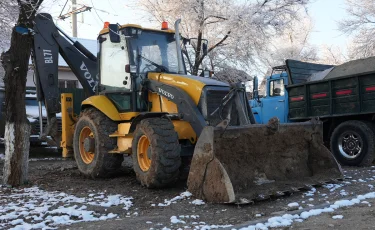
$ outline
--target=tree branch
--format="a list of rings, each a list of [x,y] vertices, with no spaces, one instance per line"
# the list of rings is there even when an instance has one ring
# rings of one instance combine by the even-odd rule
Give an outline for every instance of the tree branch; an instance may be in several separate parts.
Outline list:
[[[208,49],[208,53],[210,52],[214,49],[222,44],[229,36],[231,32],[232,31],[228,31],[227,33],[219,42],[212,46]]]

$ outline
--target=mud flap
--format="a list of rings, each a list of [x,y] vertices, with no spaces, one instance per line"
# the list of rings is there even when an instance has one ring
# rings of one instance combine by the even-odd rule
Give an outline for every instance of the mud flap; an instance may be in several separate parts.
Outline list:
[[[266,198],[278,194],[317,184],[322,184],[331,180],[343,178],[341,168],[331,153],[323,144],[322,123],[318,122],[311,122],[288,124],[271,123],[267,125],[252,125],[222,128],[209,126],[205,127],[196,145],[188,178],[188,189],[197,198],[216,203],[247,203],[253,200]]]

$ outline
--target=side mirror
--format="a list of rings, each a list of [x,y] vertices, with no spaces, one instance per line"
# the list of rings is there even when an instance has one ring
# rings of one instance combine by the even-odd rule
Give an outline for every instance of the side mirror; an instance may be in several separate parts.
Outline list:
[[[259,97],[258,84],[258,78],[256,75],[253,79],[253,98],[259,101]]]
[[[208,51],[208,47],[207,43],[203,43],[202,46],[202,50],[204,55],[207,55]]]
[[[210,71],[208,70],[204,70],[203,73],[203,77],[208,78],[210,77]]]
[[[117,24],[109,24],[108,28],[109,28],[110,41],[113,43],[120,43],[120,40],[119,29]]]
[[[128,64],[126,65],[125,66],[125,72],[128,73],[136,73],[137,71],[137,66],[136,65],[132,65]]]

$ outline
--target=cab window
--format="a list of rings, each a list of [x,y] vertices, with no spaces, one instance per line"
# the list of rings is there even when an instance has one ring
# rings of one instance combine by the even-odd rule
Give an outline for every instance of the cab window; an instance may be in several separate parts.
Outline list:
[[[270,81],[270,89],[269,96],[271,97],[280,96],[284,96],[284,80],[282,79],[277,79],[279,80],[274,80]]]

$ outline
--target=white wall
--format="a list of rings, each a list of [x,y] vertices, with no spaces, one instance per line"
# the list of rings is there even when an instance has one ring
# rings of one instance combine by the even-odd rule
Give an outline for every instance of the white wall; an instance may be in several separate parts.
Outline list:
[[[70,80],[78,80],[74,74],[70,71],[63,71],[59,70],[58,73],[58,77],[59,79]],[[33,70],[29,70],[27,76],[27,81],[26,86],[29,87],[35,87],[35,86],[33,78]],[[81,85],[78,81],[78,87],[81,88],[83,87]]]

